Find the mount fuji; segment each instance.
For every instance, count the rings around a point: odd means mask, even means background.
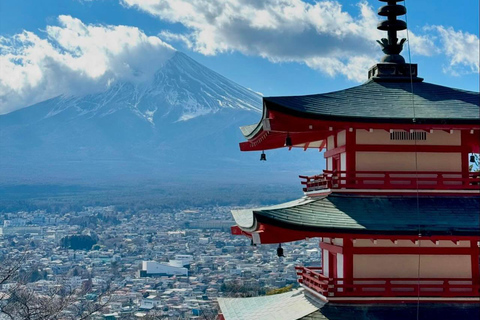
[[[113,84],[103,92],[81,96],[59,96],[13,112],[0,116],[0,175],[4,183],[57,182],[114,182],[160,180],[170,182],[174,179],[186,182],[192,179],[203,180],[241,180],[247,182],[266,172],[287,171],[298,174],[297,169],[303,165],[295,161],[290,153],[284,150],[266,164],[258,161],[259,154],[240,153],[238,143],[244,139],[237,127],[258,122],[263,107],[260,95],[229,80],[202,65],[180,52],[176,52],[155,74],[150,81],[143,83],[121,82]]]

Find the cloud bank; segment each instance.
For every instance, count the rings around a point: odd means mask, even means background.
[[[449,65],[444,68],[445,72],[457,75],[468,73],[479,73],[480,69],[479,66],[480,54],[479,37],[472,34],[460,31],[455,31],[452,27],[447,28],[440,26],[435,26],[426,29],[432,31],[436,31],[439,35],[440,40],[442,44],[444,53],[449,59]]]
[[[59,16],[57,26],[48,26],[38,35],[32,32],[25,31],[12,37],[0,37],[0,115],[62,94],[80,95],[103,90],[116,81],[145,81],[174,53],[174,49],[163,41],[184,43],[190,49],[205,55],[214,55],[227,52],[239,52],[246,55],[263,57],[273,62],[297,62],[330,76],[342,75],[351,80],[359,82],[366,80],[367,71],[383,54],[374,40],[387,36],[375,28],[379,18],[374,9],[364,1],[357,3],[357,15],[349,14],[337,1],[331,0],[307,2],[300,0],[117,0],[126,7],[139,9],[162,20],[183,25],[187,31],[180,33],[173,33],[167,30],[161,31],[158,36],[148,36],[136,27],[86,24],[70,16]],[[409,33],[410,47],[413,55],[430,56],[437,55],[444,59],[444,73],[459,75],[479,72],[479,40],[478,36],[442,26],[430,26],[423,29],[421,34]],[[407,37],[404,31],[399,37]]]
[[[299,0],[119,0],[124,6],[138,9],[157,17],[162,20],[181,24],[187,28],[187,32],[180,34],[163,31],[159,36],[168,41],[181,41],[191,49],[206,55],[237,51],[247,55],[261,56],[273,62],[298,62],[331,76],[341,74],[352,80],[360,82],[366,80],[366,70],[375,63],[382,54],[379,48],[373,40],[386,37],[386,33],[377,30],[376,25],[379,19],[375,10],[364,1],[357,3],[358,13],[355,17],[344,10],[339,2],[331,0],[308,2]],[[454,74],[459,67],[466,72],[478,72],[478,53],[479,41],[477,36],[464,33],[440,26],[431,27],[423,36],[409,31],[410,48],[413,55],[431,56],[444,53],[449,62],[445,72]],[[400,32],[399,38],[406,37],[406,32]]]
[[[332,76],[342,74],[351,80],[360,81],[365,80],[366,70],[378,60],[382,53],[374,40],[387,36],[376,29],[378,17],[375,11],[364,1],[358,3],[358,16],[353,16],[345,11],[338,1],[324,1],[309,3],[299,0],[125,0],[121,0],[124,6],[140,9],[163,20],[184,25],[189,31],[184,34],[174,34],[170,32],[162,32],[159,36],[169,41],[182,41],[191,49],[206,55],[214,55],[218,53],[237,51],[247,55],[261,56],[275,62],[301,62],[312,68]],[[420,54],[432,54],[433,42],[425,37],[417,36],[410,32],[412,50]]]
[[[47,26],[44,39],[29,31],[25,31],[12,37],[0,37],[0,115],[62,94],[73,94],[78,95],[102,91],[117,80],[134,81],[146,81],[176,51],[157,37],[148,36],[136,27],[101,25],[88,25],[73,17],[63,15],[58,17],[59,26]]]

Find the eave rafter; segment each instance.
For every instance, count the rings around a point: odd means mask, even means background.
[[[371,240],[373,246],[379,240],[389,240],[395,244],[400,240],[409,240],[415,245],[419,246],[419,240],[426,240],[431,241],[434,243],[440,241],[450,241],[458,245],[459,241],[471,241],[478,242],[480,238],[479,236],[437,235],[425,236],[427,235],[413,235],[371,234],[360,234],[340,232],[329,232],[325,231],[321,232],[286,229],[281,227],[263,223],[259,223],[256,231],[248,232],[243,230],[237,226],[233,226],[231,233],[234,235],[242,235],[251,238],[253,233],[259,233],[260,241],[258,244],[268,244],[283,243],[302,240],[309,238],[342,238],[355,243],[357,239],[362,239]],[[408,247],[408,250],[415,250],[419,247]],[[470,248],[463,248],[466,250],[470,250]]]
[[[264,110],[264,116],[254,132],[248,136],[248,141],[240,143],[240,147],[241,151],[258,151],[274,149],[285,147],[285,140],[288,135],[291,139],[293,145],[288,148],[297,147],[302,148],[305,150],[309,148],[317,148],[321,151],[325,145],[325,141],[328,136],[344,130],[351,132],[356,129],[362,129],[371,132],[374,130],[384,130],[388,132],[399,131],[413,132],[418,131],[433,132],[433,130],[442,130],[451,134],[455,130],[460,130],[464,131],[473,137],[480,136],[480,124],[457,124],[459,125],[445,124],[407,123],[373,123],[346,121],[337,121],[307,118],[288,114],[275,110]]]

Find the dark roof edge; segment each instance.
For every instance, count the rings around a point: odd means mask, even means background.
[[[380,82],[390,82],[388,81],[375,81],[374,79],[370,79],[356,86],[350,87],[329,92],[298,95],[288,96],[290,95],[280,96],[271,96],[263,97],[263,99],[276,98],[300,97],[312,97],[322,95],[328,95],[337,93],[363,86],[373,82],[377,83]],[[457,91],[464,93],[478,95],[480,96],[480,92],[476,91],[467,90],[459,88],[454,88],[439,84],[428,82],[421,82],[426,85],[430,85],[438,87],[440,87]],[[410,83],[410,79],[409,77],[409,81],[393,81],[396,82],[405,82]]]
[[[269,224],[280,227],[300,231],[321,232],[342,234],[346,233],[351,234],[359,234],[366,235],[364,234],[383,235],[419,235],[419,229],[413,230],[372,230],[348,228],[318,227],[295,224],[277,220],[263,215],[259,211],[254,211],[255,219],[259,222]],[[479,236],[480,226],[476,230],[468,231],[438,231],[424,230],[420,229],[421,236]]]
[[[374,123],[410,124],[433,124],[437,125],[460,124],[480,124],[480,119],[443,119],[421,118],[386,118],[366,117],[344,116],[335,116],[304,112],[291,109],[274,102],[267,100],[269,98],[264,98],[264,108],[282,112],[297,117],[321,120],[344,122]]]

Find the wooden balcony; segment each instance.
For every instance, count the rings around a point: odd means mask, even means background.
[[[472,172],[464,173],[458,172],[396,171],[328,171],[324,170],[323,174],[312,176],[298,176],[305,181],[300,182],[304,185],[303,191],[306,193],[330,189],[379,189],[392,190],[396,189],[447,190],[480,190],[480,172]]]
[[[428,297],[439,297],[450,298],[457,297],[461,298],[472,297],[476,298],[480,296],[480,285],[469,279],[411,278],[356,278],[352,279],[336,278],[330,278],[323,275],[322,268],[315,268],[298,266],[295,267],[299,283],[327,298],[338,297],[373,297],[377,298]]]
[[[325,277],[322,273],[322,268],[310,268],[299,266],[295,267],[297,274],[299,283],[312,290],[326,297],[389,297],[387,298],[397,297],[480,297],[480,285],[471,279],[465,279],[413,278],[358,278],[354,279],[334,278]]]

